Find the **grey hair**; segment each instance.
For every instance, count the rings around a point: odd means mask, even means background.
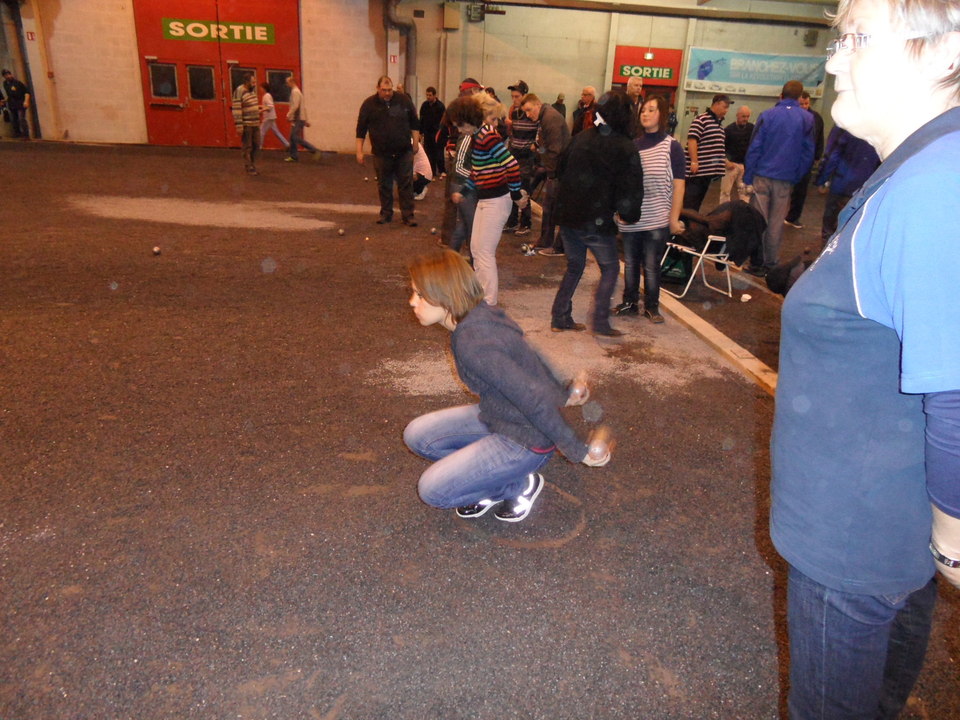
[[[913,58],[918,59],[927,48],[935,45],[947,33],[960,31],[960,4],[954,0],[886,0],[891,23],[894,27],[911,34],[924,33],[923,37],[907,40],[907,46]],[[960,100],[960,57],[956,57],[953,64],[953,70],[938,83],[939,87],[953,91],[955,99]],[[839,0],[837,12],[832,18],[833,27],[838,27],[847,21],[857,0]]]

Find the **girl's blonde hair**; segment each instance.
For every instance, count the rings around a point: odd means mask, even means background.
[[[484,299],[484,291],[473,270],[461,254],[450,250],[443,250],[421,256],[412,261],[408,268],[411,279],[420,295],[429,303],[447,310],[457,323]]]

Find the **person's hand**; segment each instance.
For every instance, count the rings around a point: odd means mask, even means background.
[[[597,457],[588,452],[583,459],[582,463],[591,467],[602,467],[609,463],[612,455],[608,449],[602,456]]]
[[[697,160],[692,160],[690,164],[690,175],[694,175],[698,172],[699,164]]]
[[[601,467],[605,465],[610,461],[614,443],[610,429],[605,426],[601,426],[592,433],[588,446],[588,451],[582,461],[585,464],[592,467]]]
[[[829,191],[828,187],[825,185],[823,186],[819,186],[818,189],[818,193],[822,195],[826,195]]]
[[[570,384],[566,406],[580,406],[585,404],[588,400],[590,396],[589,380],[585,370],[579,371]]]
[[[686,226],[682,221],[678,220],[675,221],[671,220],[670,225],[670,233],[673,235],[679,235],[685,232]]]
[[[748,196],[753,195],[755,191],[753,186],[751,185],[744,185],[743,188],[743,194],[747,195]]]
[[[451,194],[451,201],[455,204],[460,204],[464,198],[463,193],[455,192]]]
[[[364,164],[364,156],[362,151],[358,151],[356,154],[356,160],[359,165],[363,166]]]
[[[526,190],[520,189],[521,197],[515,202],[518,208],[522,210],[526,208],[529,203],[529,194]]]

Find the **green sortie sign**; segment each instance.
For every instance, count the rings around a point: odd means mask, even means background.
[[[163,38],[171,40],[204,41],[252,44],[275,44],[275,32],[273,24],[257,23],[222,23],[200,20],[162,18]]]

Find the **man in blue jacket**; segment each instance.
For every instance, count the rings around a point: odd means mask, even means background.
[[[839,214],[853,195],[866,181],[880,164],[879,156],[870,144],[836,125],[829,135],[824,161],[815,183],[820,189],[820,193],[829,193],[825,201],[822,222],[821,236],[824,246],[837,229]]]
[[[754,257],[747,271],[755,275],[764,276],[768,270],[778,264],[783,225],[789,206],[793,186],[803,178],[812,166],[815,148],[813,115],[800,107],[799,98],[804,88],[799,81],[789,81],[783,86],[780,103],[761,113],[757,121],[745,161],[744,184],[754,187],[751,203],[765,218],[767,225],[763,240],[763,258]]]

